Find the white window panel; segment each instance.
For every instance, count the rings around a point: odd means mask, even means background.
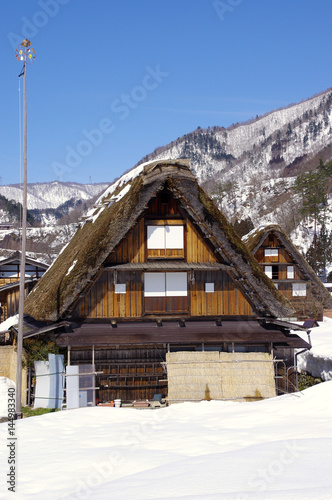
[[[214,291],[214,283],[205,283],[205,292],[208,293],[213,293]]]
[[[294,266],[287,266],[287,279],[294,279]]]
[[[125,294],[126,292],[126,284],[115,284],[115,294]]]
[[[265,266],[265,273],[271,280],[272,278],[272,266]]]
[[[304,283],[293,283],[292,288],[292,296],[306,296],[306,284]]]
[[[264,250],[264,254],[265,256],[274,257],[278,257],[278,249],[266,249]]]
[[[178,273],[166,273],[166,297],[183,296],[187,296],[187,272],[180,272]]]
[[[183,249],[184,247],[184,230],[183,226],[165,226],[165,231],[166,249]]]
[[[165,297],[166,290],[165,273],[144,273],[144,297]]]
[[[147,226],[147,248],[150,249],[164,249],[165,247],[165,230],[164,226]]]
[[[278,283],[274,283],[275,288],[278,289],[279,287]]]

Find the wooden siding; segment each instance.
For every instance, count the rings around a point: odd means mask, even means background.
[[[84,318],[124,318],[139,319],[145,315],[172,314],[187,314],[192,317],[224,315],[231,316],[253,316],[253,309],[241,291],[235,284],[226,271],[195,271],[192,276],[195,282],[188,281],[188,297],[167,297],[169,308],[167,310],[165,298],[155,298],[143,299],[143,275],[140,271],[117,272],[117,283],[126,284],[126,293],[118,294],[114,293],[114,273],[110,270],[104,270],[101,275],[85,296],[81,299],[73,313],[73,317]],[[205,283],[214,283],[214,292],[210,293],[205,292]]]
[[[126,293],[114,293],[114,273],[110,271],[104,271],[87,293],[78,304],[73,314],[74,317],[91,318],[109,318],[113,317],[122,318],[137,318],[141,317],[143,313],[142,304],[142,277],[141,272],[132,271],[130,272],[117,272],[117,283],[122,284],[126,284]]]
[[[162,315],[184,315],[193,317],[222,315],[235,316],[253,316],[253,310],[246,298],[226,271],[188,271],[188,295],[184,297],[144,297],[144,272],[140,270],[130,270],[114,272],[109,268],[102,270],[100,275],[95,282],[77,304],[72,314],[72,318],[118,318],[139,319],[147,316]],[[183,215],[178,202],[165,190],[150,202],[145,214],[128,233],[126,237],[111,254],[105,262],[106,266],[126,264],[139,264],[156,261],[161,262],[166,259],[194,264],[213,263],[220,262],[208,238],[204,238],[200,232],[199,227]],[[172,250],[147,249],[147,227],[153,225],[184,225],[184,248]],[[116,294],[114,282],[127,285],[125,293]],[[214,292],[208,294],[205,290],[205,283],[214,283]]]
[[[191,316],[211,316],[215,315],[219,316],[226,315],[232,316],[233,315],[253,315],[252,307],[239,289],[235,287],[235,283],[229,276],[227,272],[223,271],[215,272],[216,271],[201,272],[195,272],[195,283],[192,287],[190,296],[191,310]],[[214,292],[210,293],[205,293],[205,283],[214,283]]]
[[[6,320],[8,317],[13,316],[18,313],[19,307],[19,286],[15,286],[17,287],[7,290],[0,292],[0,300],[2,311],[1,318],[1,322]],[[25,285],[25,298],[29,293],[35,283],[29,283]]]
[[[125,240],[120,243],[115,252],[110,255],[106,261],[106,264],[110,265],[115,264],[120,264],[132,262],[135,263],[140,263],[145,262],[146,247],[145,238],[145,228],[144,219],[142,218],[129,232]]]
[[[208,239],[203,238],[200,233],[196,226],[192,222],[188,220],[186,228],[187,228],[186,234],[187,240],[187,262],[195,263],[200,262],[217,262],[218,260],[213,248],[209,243]]]

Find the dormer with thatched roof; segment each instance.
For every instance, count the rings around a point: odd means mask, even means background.
[[[332,298],[322,283],[313,270],[279,225],[273,224],[269,224],[256,228],[243,237],[243,241],[266,274],[282,294],[289,300],[296,312],[297,319],[300,320],[313,317],[319,320],[322,320],[324,308],[332,309]]]

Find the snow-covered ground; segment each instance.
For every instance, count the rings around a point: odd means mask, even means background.
[[[319,323],[319,327],[312,328],[310,334],[312,347],[310,351],[306,351],[298,356],[298,371],[306,371],[315,377],[319,377],[326,381],[332,380],[332,319],[324,317],[324,321]],[[308,341],[307,333],[303,333],[296,331],[295,333],[302,337],[304,340]]]
[[[136,410],[132,408],[115,408],[99,407],[64,411],[17,421],[15,449],[17,459],[16,476],[16,495],[7,490],[6,476],[9,470],[8,457],[10,453],[7,422],[0,425],[0,471],[1,476],[0,497],[4,499],[44,500],[103,499],[143,500],[152,499],[284,499],[309,500],[332,499],[331,463],[332,459],[332,380],[298,393],[253,403],[217,402],[185,403],[154,410]]]
[[[257,402],[245,403],[214,401],[173,405],[167,408],[140,410],[129,408],[114,408],[100,407],[63,411],[15,422],[16,442],[12,441],[7,423],[0,424],[0,499],[12,499],[14,494],[8,489],[10,442],[15,449],[15,498],[21,500],[125,499],[232,499],[236,500],[255,499],[263,500],[270,499],[318,500],[332,498],[332,476],[330,471],[332,458],[332,380],[317,385],[302,392]],[[311,331],[312,351],[300,361],[301,368],[307,370],[311,362],[328,380],[332,374],[328,369],[332,359],[332,320],[325,317],[323,322]],[[0,396],[2,401],[9,386],[4,380]]]

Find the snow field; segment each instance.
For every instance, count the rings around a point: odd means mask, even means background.
[[[137,410],[130,408],[89,408],[53,413],[16,422],[18,467],[17,491],[14,498],[21,499],[135,499],[259,499],[331,499],[332,481],[330,466],[332,455],[332,382],[325,382],[303,392],[253,403],[215,402],[184,403],[157,410]],[[7,449],[2,445],[0,454],[1,476],[0,494],[3,499],[12,498],[12,493],[7,491],[5,482]],[[1,443],[5,444],[7,436],[7,423],[0,424]]]

